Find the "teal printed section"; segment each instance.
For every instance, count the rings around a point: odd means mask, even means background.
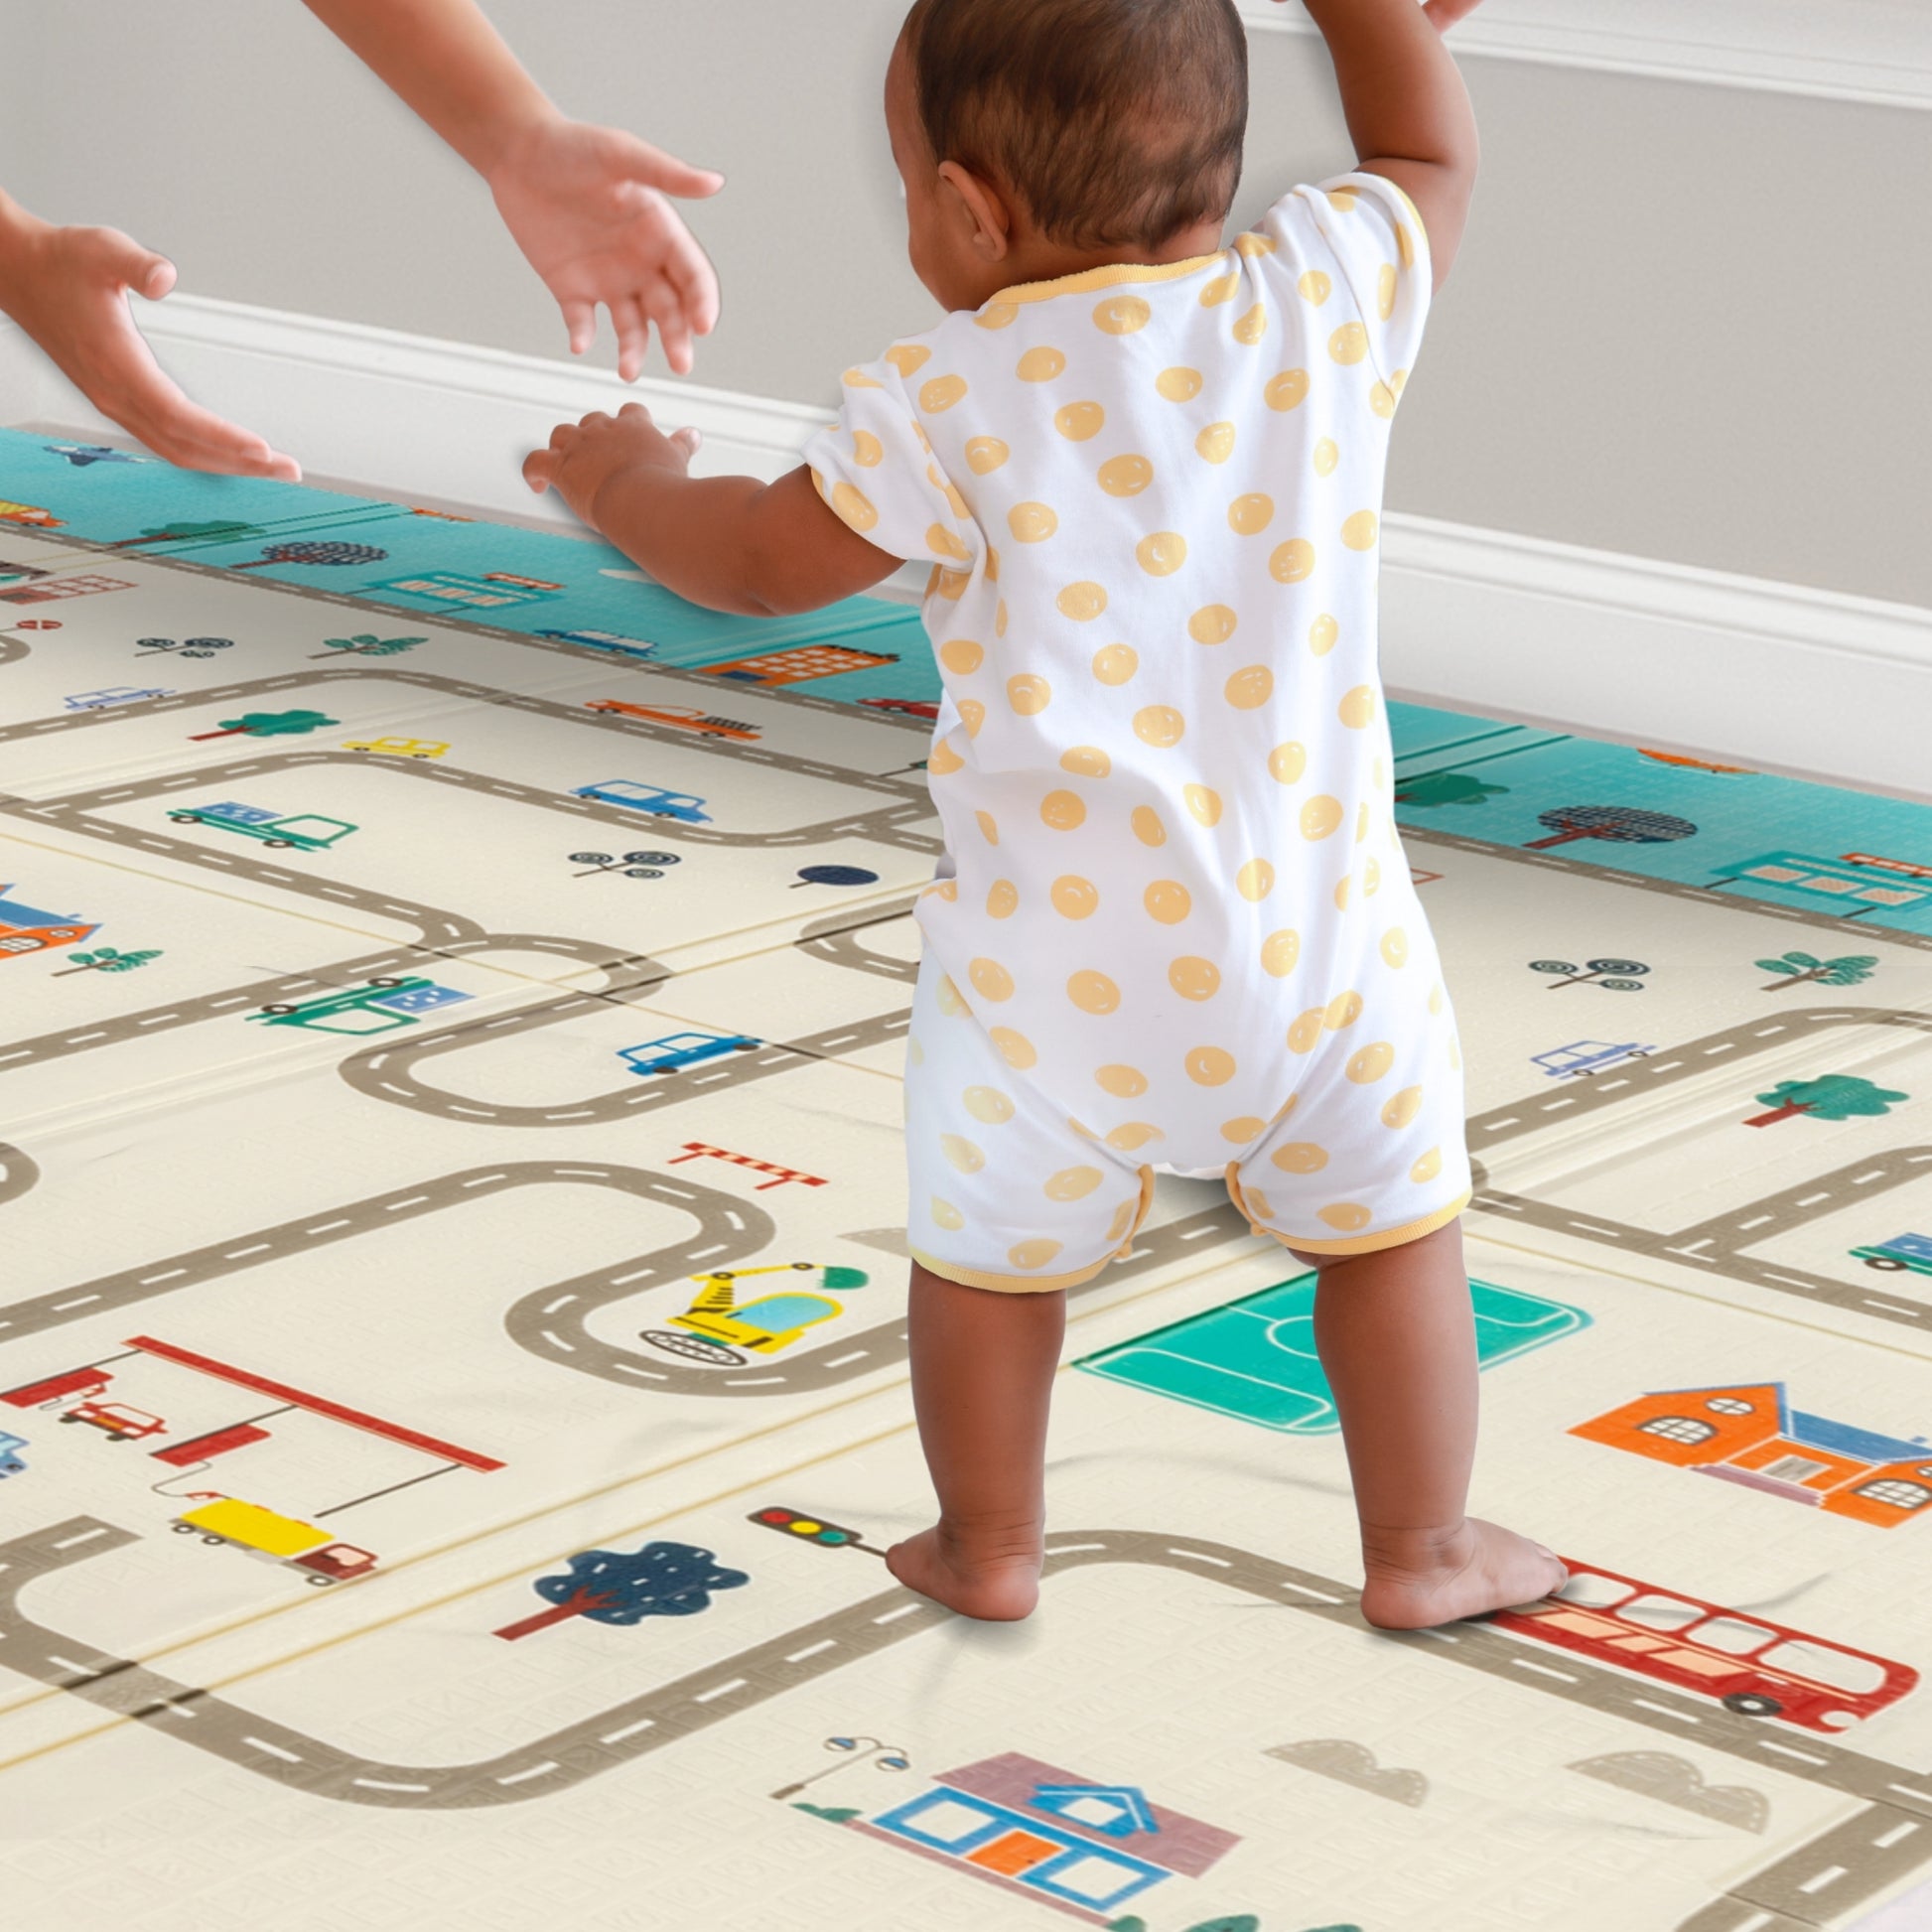
[[[1270,1430],[1305,1435],[1334,1433],[1339,1423],[1313,1340],[1315,1275],[1311,1272],[1076,1361],[1087,1372]],[[1479,1366],[1487,1369],[1589,1326],[1589,1316],[1576,1307],[1480,1281],[1470,1282]]]

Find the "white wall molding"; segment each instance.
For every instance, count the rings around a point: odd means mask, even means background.
[[[1397,695],[1767,769],[1915,796],[1932,796],[1925,722],[1932,719],[1932,611],[1392,512],[1384,526],[1383,630],[1385,677]],[[164,364],[204,404],[242,421],[301,458],[311,472],[402,498],[567,525],[567,513],[522,485],[517,465],[558,420],[639,399],[670,427],[693,423],[707,438],[696,469],[773,477],[790,468],[826,411],[659,378],[626,385],[596,369],[362,326],[176,296],[140,318]],[[107,428],[15,330],[0,328],[0,422],[43,420],[99,432]]]
[[[1932,11],[1919,0],[1485,0],[1480,9],[1450,31],[1450,46],[1462,53],[1920,109],[1932,108]],[[1312,34],[1315,30],[1297,0],[1236,0],[1248,22],[1259,29]]]

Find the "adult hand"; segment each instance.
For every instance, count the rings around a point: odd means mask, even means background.
[[[159,366],[135,325],[127,299],[130,291],[157,301],[173,288],[177,274],[171,262],[111,228],[53,225],[37,219],[0,197],[0,309],[10,315],[99,410],[158,455],[186,469],[296,480],[301,472],[292,458],[274,452],[263,439],[194,404]]]
[[[707,198],[724,185],[722,176],[689,166],[625,132],[547,115],[512,139],[485,175],[497,207],[516,243],[560,304],[573,353],[582,353],[595,341],[597,307],[606,307],[618,342],[620,375],[631,381],[642,371],[651,326],[655,326],[670,366],[681,375],[693,367],[692,336],[708,334],[719,316],[719,287],[710,262],[665,197]]]

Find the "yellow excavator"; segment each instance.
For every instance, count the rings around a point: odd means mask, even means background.
[[[669,1317],[673,1330],[642,1330],[639,1338],[668,1353],[713,1366],[743,1365],[757,1356],[777,1353],[798,1339],[805,1330],[842,1312],[842,1305],[827,1294],[792,1291],[763,1295],[741,1305],[736,1284],[753,1277],[787,1272],[818,1273],[824,1290],[852,1290],[867,1285],[870,1276],[857,1268],[801,1262],[739,1270],[719,1270],[691,1278],[701,1289],[685,1312]]]

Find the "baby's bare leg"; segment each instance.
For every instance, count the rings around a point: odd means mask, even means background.
[[[1463,1513],[1478,1425],[1477,1364],[1472,1317],[1457,1223],[1395,1249],[1348,1257],[1308,1256],[1320,1270],[1314,1320],[1316,1345],[1337,1406],[1356,1497],[1366,1574],[1361,1610],[1370,1623],[1389,1628],[1425,1627],[1533,1599],[1561,1586],[1566,1572],[1545,1547]]]
[[[921,1446],[941,1507],[937,1525],[890,1548],[886,1560],[898,1581],[964,1614],[995,1621],[1028,1616],[1036,1602],[1044,1524],[1043,1465],[1050,1393],[1064,1330],[1065,1293],[1007,1293],[964,1287],[913,1265],[908,1324],[913,1395]]]

